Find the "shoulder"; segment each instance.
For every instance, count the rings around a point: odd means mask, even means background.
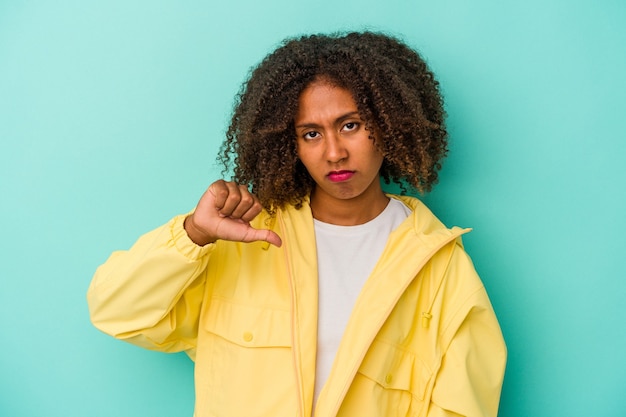
[[[418,236],[429,239],[431,237],[439,236],[441,238],[446,238],[446,236],[459,236],[472,230],[468,228],[461,228],[456,226],[450,227],[446,226],[421,200],[415,197],[391,194],[387,194],[391,198],[400,201],[411,210],[406,226],[412,229]]]

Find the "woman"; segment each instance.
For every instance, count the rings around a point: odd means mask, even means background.
[[[423,191],[431,189],[448,147],[442,102],[434,76],[417,53],[395,38],[373,33],[351,33],[344,35],[318,35],[289,40],[262,61],[240,92],[220,158],[227,168],[234,167],[234,180],[211,183],[191,214],[176,217],[163,226],[141,237],[129,251],[115,253],[97,271],[88,294],[92,322],[104,332],[137,345],[167,352],[185,351],[195,360],[196,416],[496,416],[506,357],[502,335],[485,290],[461,244],[462,228],[447,228],[416,198],[384,194],[380,178]]]

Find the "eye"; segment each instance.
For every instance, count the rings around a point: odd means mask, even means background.
[[[344,131],[353,131],[357,129],[360,125],[360,123],[356,122],[349,122],[345,124],[342,129]]]
[[[311,132],[306,132],[303,136],[304,139],[307,140],[311,140],[316,138],[319,137],[319,133],[315,131],[309,131]]]

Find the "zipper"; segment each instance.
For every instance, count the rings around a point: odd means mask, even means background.
[[[304,402],[303,395],[302,378],[299,365],[296,333],[297,329],[296,308],[296,296],[295,285],[289,260],[288,246],[286,242],[283,247],[286,267],[290,289],[292,306],[291,307],[291,338],[293,355],[292,356],[295,376],[298,389],[298,408],[299,412],[298,416],[304,417]],[[286,236],[285,227],[282,216],[280,216],[279,223],[282,236]],[[277,218],[279,216],[277,212]]]

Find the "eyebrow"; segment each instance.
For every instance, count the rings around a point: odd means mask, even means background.
[[[335,123],[338,122],[357,116],[361,121],[362,119],[360,116],[358,111],[353,111],[342,115],[335,119]],[[315,123],[303,123],[295,126],[295,128],[316,128],[321,126]]]

